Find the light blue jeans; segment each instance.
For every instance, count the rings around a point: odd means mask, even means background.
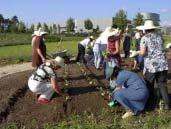
[[[117,101],[118,102],[124,107],[128,110],[130,110],[136,114],[144,109],[145,105],[149,95],[148,92],[148,90],[146,89],[139,89],[127,88],[123,88],[125,89],[118,90],[112,93],[112,97],[113,101]]]
[[[100,64],[102,59],[102,55],[100,51],[94,51],[94,64],[97,69],[100,68]]]

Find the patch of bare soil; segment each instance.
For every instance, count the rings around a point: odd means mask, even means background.
[[[36,98],[27,87],[27,82],[28,78],[31,74],[32,71],[27,71],[9,75],[1,78],[0,81],[0,127],[4,127],[10,123],[15,122],[19,128],[24,126],[27,128],[42,128],[43,124],[51,122],[57,122],[70,115],[74,113],[79,114],[86,112],[93,113],[95,116],[103,108],[107,108],[107,100],[101,96],[99,92],[97,87],[108,87],[108,81],[104,78],[103,74],[103,70],[96,70],[93,66],[89,66],[85,67],[86,77],[81,71],[79,65],[75,64],[76,63],[68,64],[68,70],[69,76],[68,74],[67,80],[69,81],[69,85],[67,94],[71,96],[71,100],[67,101],[65,98],[61,97],[56,94],[53,97],[52,101],[48,104],[44,105],[38,103]],[[59,86],[63,89],[65,84],[63,78],[62,80],[64,71],[61,70],[57,73]],[[123,62],[123,67],[131,69],[132,63],[128,61]],[[97,81],[96,85],[89,84],[90,79],[96,79]],[[168,84],[169,91],[171,94],[171,84],[169,81]]]

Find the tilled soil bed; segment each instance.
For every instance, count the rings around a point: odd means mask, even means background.
[[[72,64],[68,64],[68,72],[69,74],[67,78],[69,82],[68,90],[67,94],[72,97],[70,101],[66,101],[66,99],[55,94],[54,95],[51,102],[48,104],[39,104],[36,98],[27,87],[27,81],[29,76],[31,75],[32,71],[28,71],[17,73],[4,77],[0,79],[0,127],[4,127],[11,123],[15,123],[18,127],[35,128],[41,128],[45,123],[49,123],[58,122],[74,113],[79,114],[86,112],[91,113],[95,115],[104,108],[108,108],[107,105],[107,99],[101,96],[99,92],[98,87],[108,87],[108,81],[104,78],[103,74],[103,70],[96,70],[93,66],[89,66],[85,67],[86,75],[83,74],[84,71],[82,72],[79,65],[74,63],[70,63]],[[65,84],[63,77],[64,70],[62,69],[57,73],[58,79],[58,83],[61,89],[63,89]],[[129,61],[124,63],[124,66],[129,69],[132,65]],[[89,83],[91,79],[97,79],[97,84],[93,85]],[[171,85],[169,81],[168,83],[169,93],[171,93]]]
[[[1,90],[0,91],[0,117],[1,127],[9,124],[10,123],[17,123],[18,127],[24,126],[30,128],[37,126],[39,129],[43,124],[51,122],[58,122],[66,116],[68,116],[73,113],[80,114],[84,113],[85,111],[91,113],[95,114],[103,108],[107,108],[107,102],[99,93],[96,88],[98,85],[103,86],[107,86],[107,82],[102,76],[103,72],[97,70],[90,66],[86,68],[87,74],[89,76],[93,79],[94,77],[99,79],[97,86],[90,85],[89,82],[81,72],[77,64],[69,64],[68,67],[69,76],[68,79],[69,82],[68,93],[71,97],[71,101],[66,101],[65,98],[59,96],[55,94],[52,100],[49,104],[44,105],[38,103],[35,96],[30,91],[27,86],[27,82],[28,78],[31,74],[31,71],[28,71],[9,75],[0,79]],[[63,69],[57,73],[59,80],[59,85],[62,89],[64,86],[64,80],[61,79],[63,74]]]

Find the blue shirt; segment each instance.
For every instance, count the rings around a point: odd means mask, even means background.
[[[121,70],[118,75],[116,79],[117,86],[121,86],[125,88],[140,89],[146,89],[146,85],[144,79],[139,76],[135,73],[130,71],[125,70]]]

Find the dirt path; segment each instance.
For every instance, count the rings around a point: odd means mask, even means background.
[[[33,69],[31,65],[31,62],[26,63],[18,64],[3,66],[4,67],[0,67],[0,78],[4,76],[18,72],[20,72]]]

